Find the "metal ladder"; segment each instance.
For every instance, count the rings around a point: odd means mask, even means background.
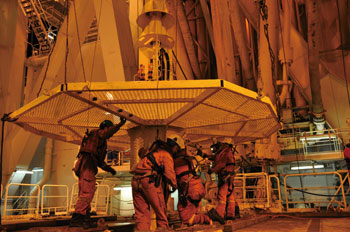
[[[20,6],[25,16],[27,16],[30,24],[38,41],[40,46],[39,51],[39,53],[44,54],[46,54],[50,52],[52,48],[52,44],[48,36],[48,33],[42,20],[42,17],[46,18],[40,2],[39,0],[18,0]]]

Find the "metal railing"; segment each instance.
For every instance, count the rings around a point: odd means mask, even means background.
[[[69,212],[74,212],[76,203],[77,199],[78,201],[78,196],[79,192],[78,183],[74,183],[72,186],[70,201],[69,208]]]
[[[108,213],[110,201],[110,194],[111,194],[109,185],[100,185],[97,183],[94,197],[91,203],[91,211],[94,212],[99,215],[107,215]],[[75,208],[76,202],[78,199],[78,183],[74,183],[72,187],[71,196],[70,201],[69,212],[74,212]]]
[[[42,187],[41,202],[41,214],[42,216],[49,215],[52,213],[57,216],[58,215],[68,215],[68,203],[69,199],[68,194],[68,186],[66,185],[53,185],[47,184]],[[59,187],[61,190],[62,188],[65,193],[64,195],[52,195],[46,194],[46,189],[49,189],[48,188],[52,189],[54,188],[59,190]],[[56,206],[50,206],[50,199],[54,199],[54,205]],[[63,201],[63,205],[59,205],[59,200]]]
[[[242,199],[235,199],[240,205],[241,208],[248,208],[252,207],[263,208],[265,209],[270,207],[270,187],[268,175],[265,173],[247,173],[243,174],[239,173],[235,175],[235,180],[242,180],[242,186],[235,187],[236,191],[241,188],[242,194]]]
[[[337,195],[342,191],[342,187],[344,192],[345,191],[344,187],[347,180],[348,183],[347,184],[348,188],[344,194],[345,194],[345,196],[349,195],[350,189],[349,175],[347,170],[338,170],[340,171],[336,171],[341,175],[342,173],[346,173],[344,177],[344,178],[341,179],[341,184],[336,191],[329,202],[327,206],[327,210],[329,210],[331,208],[335,208],[335,205],[337,205],[337,209],[340,209],[340,207],[342,204],[343,203],[338,201],[340,200],[337,200]],[[344,208],[349,209],[349,205],[348,207],[346,203]],[[346,198],[345,199],[346,201]]]
[[[279,211],[282,211],[283,208],[282,203],[281,190],[280,186],[280,182],[279,178],[275,175],[269,175],[270,186],[271,194],[271,208],[274,208]],[[276,180],[276,185],[274,186],[273,187],[274,181],[272,180]]]
[[[326,130],[320,131],[297,132],[290,134],[280,134],[278,141],[285,147],[281,150],[281,154],[293,154],[297,153],[301,154],[305,154],[337,152],[341,152],[343,149],[342,138],[347,137],[350,133],[350,129],[330,129]]]
[[[319,173],[311,173],[293,174],[289,174],[284,177],[285,200],[286,206],[286,211],[302,211],[297,207],[301,206],[306,210],[312,210],[316,207],[320,208],[324,206],[328,206],[331,202],[335,203],[335,197],[342,199],[336,201],[338,207],[346,209],[347,207],[342,176],[337,172],[321,172]],[[331,175],[339,177],[339,186],[305,186],[301,185],[300,187],[291,187],[287,185],[287,179],[291,177],[314,176],[318,176],[321,175]],[[303,200],[290,200],[293,192],[298,192],[302,194]],[[299,198],[295,193],[293,198]],[[331,201],[327,199],[333,195]],[[328,192],[333,192],[331,194]],[[340,193],[340,195],[337,194]],[[309,207],[309,209],[306,208]]]
[[[96,212],[97,215],[108,215],[110,196],[110,189],[109,185],[97,185],[97,187],[95,193],[94,198],[91,204],[91,210],[95,212]]]
[[[40,186],[36,184],[27,184],[11,183],[6,186],[5,199],[3,213],[3,219],[16,219],[21,218],[32,217],[37,218],[39,214],[39,206]],[[25,195],[17,195],[9,196],[8,194],[9,192],[9,188],[12,186],[23,186],[36,187],[37,189],[37,193],[35,196]],[[32,207],[28,204],[21,206],[21,208],[17,208],[15,209],[6,207],[8,206],[8,200],[10,199],[26,199],[29,203],[30,199],[32,199],[36,200],[35,207],[29,208]],[[13,211],[14,212],[17,212],[17,215],[13,215]],[[12,215],[7,215],[8,212],[12,214]],[[35,212],[33,213],[30,212]]]

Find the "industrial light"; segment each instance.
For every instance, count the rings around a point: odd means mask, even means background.
[[[106,96],[108,100],[114,100],[113,96],[110,92],[106,92]]]
[[[16,173],[29,174],[33,174],[33,171],[23,170],[16,170]]]
[[[113,190],[118,191],[120,191],[124,189],[125,191],[125,189],[129,189],[130,188],[131,190],[131,186],[121,186],[117,187],[114,187]]]
[[[315,165],[311,166],[313,165],[303,166],[297,166],[291,167],[291,170],[301,170],[312,169],[316,168],[314,169],[324,168],[324,164],[317,164],[319,165]]]
[[[31,171],[36,172],[43,172],[45,170],[43,169],[34,169]]]

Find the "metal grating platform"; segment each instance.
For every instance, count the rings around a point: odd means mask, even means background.
[[[112,148],[119,149],[127,148],[129,143],[128,129],[138,126],[165,126],[182,130],[190,137],[220,136],[233,138],[233,143],[240,143],[270,136],[274,132],[280,128],[276,113],[268,97],[259,97],[257,93],[223,80],[191,80],[189,81],[167,81],[127,82],[109,82],[75,83],[62,84],[17,110],[10,115],[11,120],[17,118],[16,124],[36,134],[68,142],[79,144],[87,128],[97,128],[101,121],[108,119],[114,122],[119,122],[119,116],[127,117],[128,121],[116,135],[110,139],[109,144]]]

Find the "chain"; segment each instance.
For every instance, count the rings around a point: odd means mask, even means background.
[[[275,92],[276,104],[277,111],[280,112],[281,105],[280,103],[279,96],[278,92],[279,93],[276,83],[275,72],[275,56],[273,51],[271,45],[269,38],[268,26],[269,26],[267,21],[268,19],[268,8],[266,4],[266,0],[260,0],[257,2],[259,6],[259,12],[261,16],[264,23],[264,34],[266,38],[268,45],[270,57],[271,64],[271,68],[273,81],[272,81],[274,88]],[[278,113],[278,116],[280,122],[280,113]]]

